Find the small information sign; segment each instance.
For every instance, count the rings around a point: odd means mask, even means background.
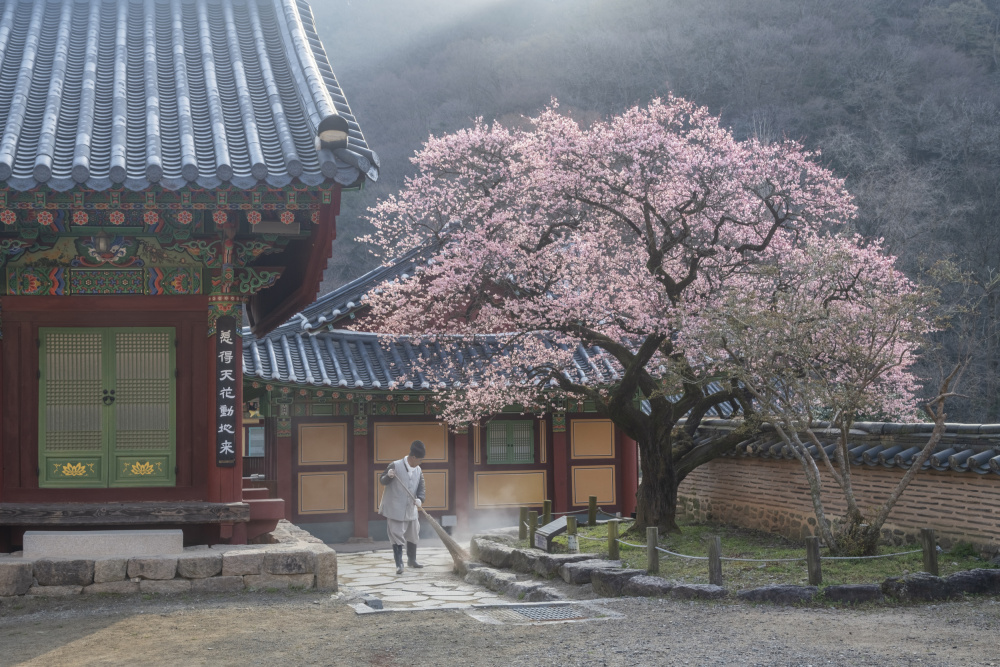
[[[553,538],[566,532],[567,528],[567,518],[564,516],[536,529],[534,540],[534,547],[543,549],[547,552],[551,552]]]

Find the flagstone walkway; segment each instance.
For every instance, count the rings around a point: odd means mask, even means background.
[[[446,605],[504,602],[500,596],[481,587],[465,583],[453,570],[453,562],[448,550],[440,547],[421,547],[418,553],[418,559],[425,567],[421,569],[404,568],[403,575],[396,575],[392,551],[385,550],[338,554],[338,578],[340,587],[344,592],[371,595],[382,600],[386,608],[434,608]]]

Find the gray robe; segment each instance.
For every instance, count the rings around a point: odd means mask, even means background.
[[[425,496],[425,487],[424,478],[420,466],[415,467],[417,473],[412,479],[407,471],[404,459],[400,459],[390,464],[379,479],[380,483],[386,487],[383,494],[378,513],[386,518],[401,521],[412,521],[418,518],[417,508],[414,502],[402,487],[404,483],[412,494],[423,503]],[[395,468],[396,473],[396,479],[387,476],[388,471]]]

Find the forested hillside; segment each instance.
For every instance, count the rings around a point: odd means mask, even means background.
[[[857,230],[868,237],[883,237],[913,275],[934,259],[953,256],[984,282],[1000,264],[1000,10],[997,0],[490,0],[315,0],[312,7],[335,70],[371,145],[383,159],[381,181],[347,197],[324,290],[337,286],[378,263],[352,240],[364,232],[363,211],[377,199],[398,190],[411,167],[408,159],[427,136],[467,127],[475,116],[515,125],[554,99],[582,122],[673,92],[707,106],[741,137],[794,138],[822,152],[824,161],[847,179],[860,207]],[[976,324],[976,366],[964,389],[971,399],[954,403],[951,420],[1000,421],[1000,350],[994,330],[1000,304],[992,298]]]

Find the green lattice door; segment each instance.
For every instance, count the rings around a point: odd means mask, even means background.
[[[487,423],[487,464],[529,464],[534,463],[534,426],[532,421],[524,420],[500,420]]]
[[[40,332],[40,394],[39,433],[40,485],[44,487],[171,486],[175,481],[175,334],[173,328],[42,328]]]

